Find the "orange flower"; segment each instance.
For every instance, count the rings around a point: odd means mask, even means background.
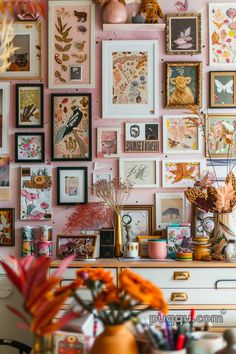
[[[96,282],[94,281],[100,281],[101,283],[108,284],[113,284],[113,276],[111,272],[100,268],[96,269],[92,268],[84,268],[82,269],[77,271],[77,279],[81,279],[85,285],[88,281]]]
[[[111,285],[105,289],[104,289],[100,292],[95,300],[95,307],[97,310],[101,310],[102,309],[106,306],[108,306],[111,304],[115,304],[119,303],[120,299],[119,298],[118,290],[113,284]]]

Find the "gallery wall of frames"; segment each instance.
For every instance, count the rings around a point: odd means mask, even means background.
[[[217,140],[217,122],[223,119],[228,123],[236,121],[236,12],[230,4],[222,1],[216,5],[205,0],[191,1],[187,14],[177,12],[174,0],[158,1],[165,15],[166,31],[129,31],[103,31],[102,12],[93,1],[64,1],[62,6],[59,1],[50,1],[48,19],[41,18],[33,22],[15,22],[15,46],[19,48],[18,56],[11,64],[7,72],[0,74],[0,107],[1,111],[0,162],[0,222],[0,256],[22,253],[22,226],[29,225],[37,228],[39,224],[52,226],[55,250],[57,234],[63,239],[67,223],[75,212],[76,205],[97,202],[90,185],[102,178],[110,180],[116,177],[123,180],[130,179],[134,185],[126,207],[136,210],[136,217],[148,218],[148,228],[143,235],[165,228],[168,222],[187,222],[191,220],[191,211],[184,198],[184,190],[192,185],[206,167],[207,161],[203,139],[198,127],[189,125],[187,105],[201,106],[209,115],[207,130],[212,134],[211,156],[216,159],[216,168],[223,174],[224,170],[220,166],[227,153]],[[130,17],[137,5],[129,4]],[[222,37],[227,45],[220,45]],[[79,10],[75,10],[75,3],[79,4]],[[78,234],[74,228],[74,235]]]

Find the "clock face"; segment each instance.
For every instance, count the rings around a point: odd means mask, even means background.
[[[124,225],[128,225],[132,223],[132,217],[130,215],[127,214],[123,215],[122,220],[122,221]]]

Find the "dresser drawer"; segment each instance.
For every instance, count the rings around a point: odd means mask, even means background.
[[[186,288],[198,288],[213,289],[217,287],[221,287],[226,288],[228,287],[236,289],[236,269],[232,268],[189,268],[131,268],[131,270],[145,278],[151,281],[159,287],[162,288],[173,288],[177,289]]]

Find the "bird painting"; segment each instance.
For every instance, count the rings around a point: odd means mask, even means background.
[[[186,12],[188,9],[188,0],[184,0],[184,2],[182,1],[177,1],[177,3],[175,5],[178,12]]]
[[[55,138],[55,144],[59,144],[63,139],[65,137],[70,134],[73,130],[73,129],[78,127],[83,117],[83,114],[77,106],[73,111],[73,113],[71,117],[69,119],[66,125],[67,126],[64,126],[60,127]]]

